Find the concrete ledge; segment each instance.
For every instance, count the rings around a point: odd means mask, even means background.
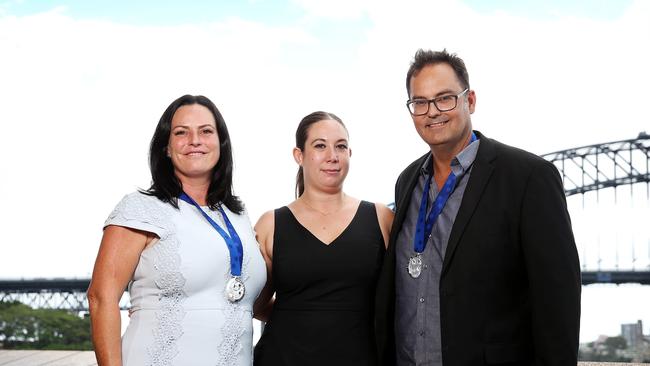
[[[93,351],[50,351],[28,350],[0,350],[0,365],[5,366],[38,366],[42,365],[55,366],[96,366],[97,364]]]
[[[623,363],[603,362],[578,362],[578,366],[639,366],[650,365],[650,364],[646,363]]]
[[[93,351],[48,351],[26,350],[0,350],[0,366],[39,366],[43,365],[52,366],[96,366],[97,364]],[[641,366],[643,365],[650,366],[650,364],[630,363],[585,362],[578,362],[578,366]]]

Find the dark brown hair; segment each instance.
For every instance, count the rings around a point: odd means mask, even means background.
[[[244,210],[242,202],[232,192],[233,162],[231,144],[229,135],[224,118],[211,100],[204,96],[184,95],[172,102],[163,113],[158,123],[150,144],[149,162],[152,178],[152,186],[147,190],[141,190],[141,192],[153,196],[178,208],[178,198],[182,191],[181,183],[174,173],[174,168],[170,158],[166,154],[170,136],[173,116],[180,107],[187,105],[199,104],[207,108],[214,116],[220,144],[220,153],[219,160],[213,170],[207,197],[207,205],[214,210],[220,202],[233,212],[239,214]]]
[[[410,66],[406,78],[406,83],[407,93],[410,99],[410,81],[412,77],[416,75],[426,66],[444,63],[448,64],[454,71],[463,89],[470,89],[468,73],[464,61],[455,54],[448,53],[446,49],[439,51],[435,51],[418,49]]]

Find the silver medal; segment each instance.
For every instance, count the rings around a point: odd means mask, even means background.
[[[227,297],[230,302],[236,302],[240,300],[244,297],[245,293],[245,287],[244,283],[239,276],[232,276],[228,281],[226,285],[226,293]]]
[[[413,278],[418,278],[420,275],[422,271],[422,259],[420,253],[417,253],[409,259],[408,267],[408,271],[409,275]]]

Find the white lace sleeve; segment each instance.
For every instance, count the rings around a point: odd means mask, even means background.
[[[139,192],[135,192],[125,196],[118,204],[106,220],[104,224],[104,228],[110,225],[121,226],[149,232],[153,233],[162,238],[167,230],[164,223],[158,214],[165,203],[161,202],[155,197],[145,195]]]

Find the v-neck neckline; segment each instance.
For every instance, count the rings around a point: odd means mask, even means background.
[[[327,247],[329,247],[341,238],[348,230],[357,218],[360,211],[361,205],[363,201],[360,200],[354,215],[350,221],[345,227],[333,240],[328,243],[326,243],[312,232],[304,225],[300,222],[291,209],[287,206],[284,207],[289,211],[290,215],[295,222],[305,231],[312,237],[317,240],[320,245]]]

